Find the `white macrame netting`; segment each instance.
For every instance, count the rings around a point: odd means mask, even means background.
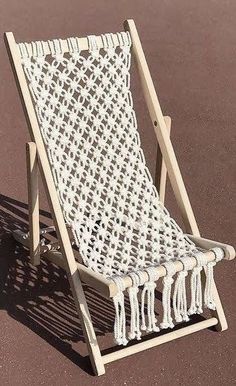
[[[133,315],[131,337],[138,337],[139,312],[134,289],[141,285],[140,276],[136,284],[137,273],[157,265],[197,254],[197,250],[193,243],[186,237],[160,201],[157,192],[146,164],[140,141],[130,88],[131,41],[128,32],[102,35],[103,49],[98,49],[96,37],[88,36],[89,52],[81,51],[78,38],[67,38],[68,52],[63,54],[61,40],[55,40],[46,42],[22,43],[18,45],[24,70],[27,77],[34,102],[43,138],[51,165],[58,194],[66,222],[71,226],[75,239],[84,262],[89,268],[115,280],[120,289],[119,296],[114,299],[117,313],[116,324],[116,338],[119,343],[125,343],[124,332],[124,309],[122,301],[123,290],[121,277],[126,274],[131,274],[134,285],[129,293]],[[155,321],[153,306],[154,298],[149,307],[149,321],[152,325],[149,329],[154,329]],[[145,287],[144,295],[153,296],[151,283],[149,288]],[[51,55],[45,55],[45,46],[50,49]],[[115,47],[114,38],[118,39],[119,45]],[[135,326],[135,311],[137,315]],[[154,282],[155,277],[149,282]]]

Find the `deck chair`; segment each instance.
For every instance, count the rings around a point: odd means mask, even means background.
[[[29,249],[32,264],[38,265],[41,258],[46,258],[66,270],[81,322],[91,361],[95,374],[105,374],[104,365],[115,360],[212,326],[222,331],[228,327],[213,277],[213,266],[222,259],[230,260],[236,256],[232,246],[201,238],[170,139],[170,118],[163,116],[134,22],[130,20],[124,22],[124,32],[79,38],[59,39],[16,44],[12,33],[5,33],[6,44],[21,97],[32,141],[27,144],[27,159],[29,206],[29,233],[14,232],[15,239]],[[157,177],[155,186],[146,164],[140,141],[130,87],[130,75],[131,55],[135,57],[145,98],[158,143]],[[149,339],[119,348],[103,355],[101,354],[85,298],[82,281],[107,298],[113,298],[115,310],[114,337],[117,345],[125,346],[132,339],[140,340],[143,334],[151,332]],[[39,229],[39,198],[37,174],[38,165],[43,179],[54,223],[53,227]],[[171,217],[164,205],[165,187],[167,173],[183,218],[185,234]],[[154,309],[156,283],[161,280],[163,284],[162,303],[162,317],[159,321]],[[193,324],[187,323],[192,314],[202,313],[204,307],[211,309],[212,317]],[[55,229],[58,240],[50,243],[42,243],[41,236]],[[73,244],[78,249],[81,261],[75,259]],[[165,334],[158,335],[159,329],[168,329]],[[180,328],[173,330],[175,322],[182,324]]]

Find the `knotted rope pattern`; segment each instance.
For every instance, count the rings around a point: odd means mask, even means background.
[[[115,34],[105,34],[101,36],[103,48],[99,48],[96,36],[87,36],[89,50],[85,52],[80,49],[79,39],[75,37],[67,38],[68,53],[63,51],[64,43],[60,39],[44,42],[21,43],[18,45],[24,71],[26,75],[35,107],[40,128],[52,170],[55,184],[65,220],[71,228],[82,258],[85,265],[108,278],[114,279],[119,289],[118,293],[114,298],[116,312],[115,329],[115,339],[120,344],[126,344],[126,317],[124,303],[124,289],[123,276],[130,275],[133,285],[128,291],[131,309],[131,321],[129,338],[140,339],[141,330],[158,331],[154,307],[156,279],[154,268],[164,262],[168,274],[164,279],[163,303],[164,313],[162,328],[173,327],[171,312],[171,291],[175,273],[171,262],[191,256],[198,256],[198,252],[194,244],[186,237],[160,201],[158,193],[146,164],[140,141],[130,88],[131,40],[128,31]],[[185,284],[187,269],[182,273],[178,274],[174,291],[175,316],[177,321],[187,320]],[[192,299],[189,313],[202,312],[200,278],[202,263],[198,258],[198,266],[194,269],[191,277]],[[209,307],[215,307],[212,296],[213,280],[213,264],[207,266],[208,280],[205,292],[205,304]],[[149,280],[143,283],[142,274],[145,270],[148,274]],[[139,289],[143,285],[140,310],[138,297]],[[147,304],[147,315],[145,315],[145,300]]]

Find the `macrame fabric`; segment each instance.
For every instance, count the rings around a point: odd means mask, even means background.
[[[23,68],[27,78],[35,106],[40,128],[51,166],[56,187],[66,223],[71,227],[81,255],[85,265],[91,269],[113,279],[120,290],[114,298],[116,311],[115,330],[115,339],[120,344],[126,344],[126,318],[125,314],[123,276],[130,275],[134,285],[128,289],[131,309],[130,338],[141,338],[141,330],[158,331],[157,322],[154,311],[155,282],[158,278],[153,273],[153,267],[166,263],[167,275],[164,279],[164,296],[163,301],[164,313],[163,328],[173,327],[170,305],[171,288],[174,280],[173,261],[195,256],[199,253],[194,244],[186,237],[160,201],[157,190],[153,183],[141,146],[130,87],[131,43],[129,32],[102,35],[103,48],[98,48],[96,36],[88,36],[89,51],[81,51],[78,38],[67,38],[68,51],[64,54],[61,39],[45,42],[22,43],[18,45],[22,61]],[[187,320],[185,282],[186,270],[184,274],[179,274],[175,289],[175,312],[177,321]],[[192,283],[192,300],[191,313],[198,312],[201,305],[199,278],[201,266],[198,260],[198,266],[193,270]],[[210,280],[206,292],[206,303],[213,307],[211,293],[213,278],[211,267],[209,273]],[[138,293],[141,285],[144,285],[141,304],[141,314],[139,307]],[[141,280],[142,272],[146,270],[149,274],[150,280],[145,283]],[[145,298],[147,298],[148,313],[145,317],[144,308]],[[45,46],[50,48],[50,55],[46,54]]]

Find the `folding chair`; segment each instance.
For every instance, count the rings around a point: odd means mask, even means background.
[[[99,376],[105,372],[104,364],[212,326],[221,331],[228,329],[224,313],[213,278],[213,266],[222,259],[230,260],[236,256],[232,246],[201,238],[170,139],[170,118],[163,116],[134,22],[129,20],[124,23],[125,31],[114,34],[17,44],[12,33],[5,33],[6,44],[21,97],[32,141],[26,145],[29,206],[29,233],[14,232],[14,238],[30,250],[31,263],[37,266],[44,257],[66,270],[80,319],[94,372]],[[169,329],[174,327],[173,319],[179,323],[187,323],[190,315],[203,312],[203,305],[211,310],[212,317],[162,334],[152,334],[150,339],[101,355],[81,282],[94,288],[103,295],[114,300],[115,312],[114,333],[117,344],[125,346],[132,339],[140,340],[143,332],[158,332],[160,328]],[[158,160],[155,186],[146,165],[140,142],[130,88],[130,72],[131,54],[135,57],[147,105],[158,142]],[[38,165],[43,179],[55,226],[40,230],[39,218]],[[185,234],[171,217],[164,205],[167,172],[183,218]],[[154,310],[156,281],[163,280],[162,320],[158,320]],[[56,230],[58,241],[45,244],[41,242],[41,236]],[[128,321],[124,297],[127,291],[131,317]],[[78,247],[81,261],[76,261],[72,247],[73,243]],[[190,280],[189,289],[187,284],[188,276]]]

